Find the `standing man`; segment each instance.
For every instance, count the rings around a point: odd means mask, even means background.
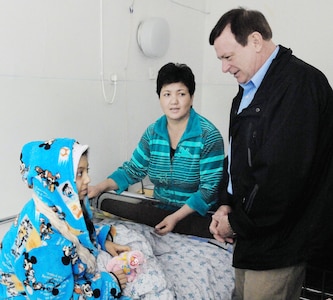
[[[325,76],[318,70],[294,56],[291,50],[273,43],[271,29],[262,12],[237,8],[225,13],[219,20],[211,32],[209,40],[222,64],[222,72],[232,74],[239,84],[239,92],[233,100],[230,115],[229,139],[230,145],[228,156],[227,182],[221,206],[214,215],[209,229],[216,239],[223,242],[235,243],[233,262],[235,269],[235,288],[233,299],[260,300],[284,299],[288,300],[299,299],[305,274],[306,260],[332,238],[333,196],[333,92]]]

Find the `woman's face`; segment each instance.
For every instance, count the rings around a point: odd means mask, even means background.
[[[162,87],[160,94],[160,104],[163,111],[169,120],[179,121],[184,119],[188,117],[190,112],[190,109],[193,103],[193,98],[190,94],[187,87],[181,81],[176,83],[167,84]]]
[[[78,166],[76,177],[76,184],[80,200],[83,200],[86,195],[87,195],[88,191],[88,185],[90,182],[90,178],[88,174],[88,162],[87,155],[83,155],[80,159]]]

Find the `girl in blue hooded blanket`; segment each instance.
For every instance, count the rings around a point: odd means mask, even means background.
[[[2,240],[0,251],[0,299],[130,299],[120,294],[128,281],[122,270],[114,274],[98,270],[96,261],[99,251],[106,251],[113,255],[130,250],[128,246],[122,246],[112,242],[112,236],[113,228],[108,225],[98,226],[93,224],[91,220],[92,215],[87,197],[87,190],[90,179],[88,173],[87,145],[82,145],[72,139],[64,138],[59,138],[47,141],[35,141],[24,145],[21,154],[21,170],[22,178],[33,191],[32,199],[26,204]]]

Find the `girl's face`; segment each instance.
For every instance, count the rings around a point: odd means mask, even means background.
[[[160,92],[160,104],[163,111],[169,120],[173,120],[178,121],[182,120],[188,117],[190,112],[190,109],[193,103],[193,98],[190,94],[187,87],[181,82],[167,84],[163,86]]]
[[[82,201],[87,194],[88,192],[88,185],[90,182],[90,178],[88,174],[88,160],[87,155],[83,155],[80,159],[78,166],[76,177],[76,184],[78,192],[79,198]]]

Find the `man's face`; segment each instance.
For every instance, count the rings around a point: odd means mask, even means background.
[[[218,58],[222,63],[222,72],[227,73],[227,72],[233,75],[239,83],[243,83],[244,84],[248,82],[258,70],[259,68],[257,64],[257,49],[255,46],[253,37],[249,34],[247,46],[243,46],[236,41],[234,35],[231,31],[229,24],[222,32],[219,37],[215,40],[214,45],[215,50]]]

